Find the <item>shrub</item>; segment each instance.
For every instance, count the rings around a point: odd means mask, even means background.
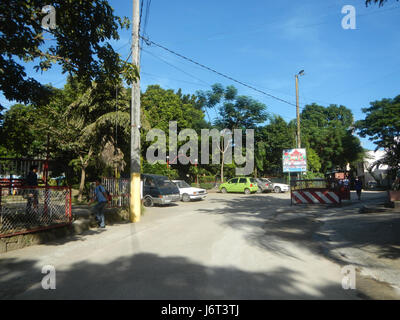
[[[208,190],[213,189],[214,185],[214,183],[200,183],[199,186],[195,183],[190,184],[194,187],[198,187]]]

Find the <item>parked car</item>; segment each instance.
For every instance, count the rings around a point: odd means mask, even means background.
[[[205,189],[190,186],[189,184],[182,180],[172,180],[172,182],[176,184],[179,190],[181,199],[182,201],[187,202],[191,200],[202,200],[206,198],[207,192]]]
[[[271,191],[272,189],[272,181],[271,183],[268,179],[262,178],[256,178],[257,183],[258,187],[257,193],[262,193],[266,191]]]
[[[167,177],[165,176],[149,174],[142,174],[141,178],[143,182],[143,203],[145,207],[150,207],[156,204],[164,205],[179,201],[180,199],[180,195],[178,187]]]
[[[227,182],[223,183],[219,186],[219,190],[223,193],[232,192],[238,192],[242,193],[249,194],[253,192],[257,192],[258,188],[256,180],[254,178],[244,177],[239,177],[231,179]]]
[[[375,181],[368,181],[367,186],[368,189],[374,189],[378,187],[378,183]]]
[[[257,179],[259,189],[261,189],[261,192],[268,191],[272,191],[276,193],[286,192],[290,190],[290,186],[286,184],[277,182],[274,182],[267,178],[257,178],[256,181]]]

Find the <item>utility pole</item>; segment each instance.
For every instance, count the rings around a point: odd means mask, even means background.
[[[302,70],[297,74],[295,75],[296,93],[296,105],[297,123],[297,148],[301,148],[300,127],[300,121],[299,102],[299,94],[298,81],[298,77],[304,75],[304,70]]]
[[[305,75],[304,74],[304,70],[302,70],[297,74],[295,75],[296,91],[296,106],[297,124],[297,148],[301,148],[300,125],[300,121],[299,102],[299,95],[298,80],[299,76]],[[300,173],[297,174],[297,179],[300,180]]]
[[[132,86],[131,122],[131,152],[130,171],[131,175],[130,186],[130,222],[136,222],[140,221],[141,211],[141,200],[140,159],[140,80],[138,77]],[[138,69],[140,72],[139,35],[139,19],[140,13],[139,4],[139,0],[133,0],[132,38],[132,62]]]

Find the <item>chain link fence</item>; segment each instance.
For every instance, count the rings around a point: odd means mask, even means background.
[[[67,187],[20,187],[10,186],[6,187],[0,185],[0,237],[8,236],[36,231],[55,227],[67,224],[72,222],[72,216],[71,189]]]

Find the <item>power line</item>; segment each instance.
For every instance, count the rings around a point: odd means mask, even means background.
[[[284,103],[292,106],[296,106],[296,105],[288,101],[275,96],[258,89],[243,82],[235,79],[228,75],[224,74],[204,65],[178,53],[159,44],[149,39],[142,36],[140,36],[144,41],[146,44],[150,46],[152,44],[179,57],[210,71],[221,76],[241,85],[251,89],[269,97]]]
[[[141,71],[143,72],[140,73],[154,78],[155,78],[159,80],[168,80],[172,81],[185,83],[194,85],[198,85],[206,87],[210,87],[209,86],[208,84],[201,84],[184,80],[180,79],[176,79],[167,77],[161,77],[157,75]]]
[[[151,4],[151,0],[147,0],[146,5],[146,12],[144,21],[144,25],[142,34],[145,35],[146,35],[146,30],[149,18],[150,8]]]
[[[191,74],[176,66],[167,61],[162,58],[155,55],[151,52],[147,50],[143,49],[142,49],[143,51],[157,59],[172,67],[185,74],[207,85],[207,86],[211,86],[211,84]]]
[[[140,9],[139,24],[139,33],[141,30],[141,24],[142,18],[143,6],[144,0],[142,0],[141,3]]]
[[[145,36],[147,35],[146,31],[149,18],[150,8],[151,4],[151,0],[146,0],[146,6],[144,19],[144,23],[142,25],[142,20],[143,8],[144,0],[142,0],[141,3],[140,13],[139,26],[139,33]],[[143,37],[140,42],[140,59],[142,54],[141,49],[143,46]]]

